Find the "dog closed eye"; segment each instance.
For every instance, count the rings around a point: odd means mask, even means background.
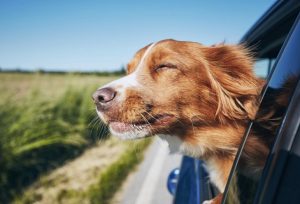
[[[169,40],[164,40],[149,45],[139,50],[128,65],[127,76],[105,85],[101,90],[109,88],[117,94],[105,103],[97,102],[97,113],[108,125],[113,134],[123,139],[133,139],[157,135],[168,142],[173,150],[205,160],[209,169],[211,178],[221,192],[223,192],[236,152],[238,148],[248,120],[253,118],[256,112],[256,102],[262,86],[262,82],[254,76],[252,66],[254,61],[245,47],[238,45],[219,45],[208,47],[198,43],[192,42]]]
[[[154,68],[154,71],[159,72],[157,71],[162,71],[168,69],[177,69],[177,66],[173,64],[169,63],[164,63],[160,64]]]

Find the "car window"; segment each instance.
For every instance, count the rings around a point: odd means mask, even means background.
[[[269,154],[269,150],[271,149],[283,119],[295,86],[299,79],[300,71],[300,60],[299,56],[300,50],[300,23],[298,18],[297,22],[293,29],[293,31],[288,38],[289,39],[284,45],[274,66],[274,70],[266,87],[263,96],[256,118],[253,122],[250,122],[249,128],[235,162],[224,196],[223,203],[241,203],[245,204],[249,203],[253,203],[258,186],[260,181],[264,166]],[[268,66],[269,61],[261,61],[256,64],[263,67]],[[267,71],[261,71],[261,74],[267,74]]]
[[[256,75],[257,76],[261,78],[266,79],[271,71],[276,59],[277,58],[259,58],[261,59],[257,59],[254,65],[254,72]]]

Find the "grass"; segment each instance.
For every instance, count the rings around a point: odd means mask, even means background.
[[[93,131],[89,124],[94,115],[94,108],[90,97],[93,91],[102,84],[112,80],[114,77],[81,76],[69,75],[33,74],[0,74],[0,143],[0,203],[8,203],[41,175],[63,164],[66,160],[76,157],[81,153],[97,139],[105,135],[105,131]]]
[[[92,204],[107,204],[111,203],[116,192],[121,188],[122,184],[132,170],[133,171],[139,162],[143,159],[145,150],[151,142],[151,138],[146,140],[133,141],[118,143],[118,149],[122,148],[122,152],[114,152],[114,155],[108,155],[107,159],[113,161],[108,165],[106,166],[102,164],[100,169],[98,169],[96,174],[90,176],[93,183],[87,186],[86,187],[86,182],[80,182],[80,188],[74,186],[74,182],[77,178],[71,178],[66,174],[54,172],[54,175],[42,178],[39,182],[34,184],[34,187],[29,190],[21,197],[13,203],[18,204],[45,203],[71,204],[75,203]],[[100,144],[102,145],[106,145],[112,142],[117,141],[113,139]],[[58,188],[55,194],[53,188]],[[71,180],[72,185],[67,183]],[[75,170],[73,164],[73,170]],[[49,195],[45,195],[49,192]]]
[[[143,159],[143,153],[150,143],[151,140],[150,139],[139,141],[138,145],[141,151],[136,151],[136,149],[131,146],[128,146],[127,150],[123,153],[119,159],[108,167],[105,171],[101,173],[98,179],[98,183],[90,187],[90,188],[86,193],[90,200],[90,204],[109,204],[111,199],[115,193],[119,190],[123,181],[137,164]]]

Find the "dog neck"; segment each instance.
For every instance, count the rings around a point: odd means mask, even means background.
[[[242,137],[245,130],[245,124],[240,124],[236,123],[233,125],[226,125],[222,124],[211,126],[194,126],[185,132],[185,135],[170,135],[162,134],[158,135],[161,139],[165,141],[169,144],[170,152],[175,153],[177,152],[186,155],[194,157],[203,159],[205,160],[206,158],[216,154],[229,155],[235,154],[239,146]]]
[[[232,125],[227,125],[207,126],[203,126],[193,127],[192,130],[185,135],[158,135],[161,139],[165,141],[169,144],[169,148],[171,153],[179,153],[196,158],[198,158],[205,161],[208,172],[212,181],[218,188],[222,192],[224,191],[227,179],[230,172],[231,167],[243,135],[246,126],[243,124],[237,124]]]

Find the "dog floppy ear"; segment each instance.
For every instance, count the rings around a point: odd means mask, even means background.
[[[241,45],[222,45],[215,45],[211,47],[205,47],[203,52],[205,56],[206,61],[204,65],[208,76],[211,87],[216,96],[218,104],[216,112],[216,116],[222,123],[227,119],[254,119],[257,108],[257,99],[262,87],[262,81],[255,76],[253,72],[253,60],[248,50]]]

